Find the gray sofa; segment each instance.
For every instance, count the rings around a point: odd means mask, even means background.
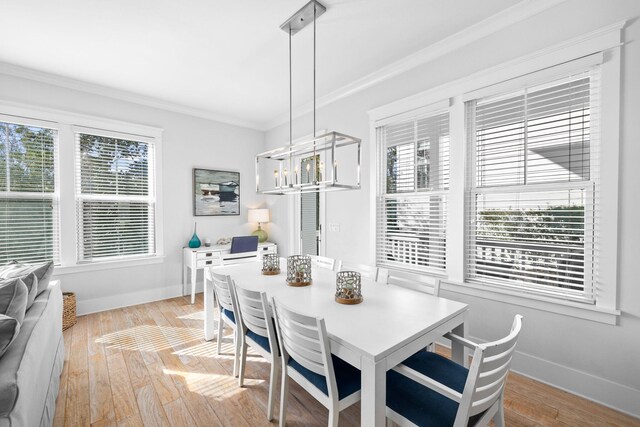
[[[55,412],[55,405],[64,358],[64,344],[62,332],[62,320],[63,300],[59,281],[52,281],[46,290],[37,296],[33,304],[27,311],[22,325],[17,337],[0,360],[0,427],[23,427],[48,426],[52,425]]]

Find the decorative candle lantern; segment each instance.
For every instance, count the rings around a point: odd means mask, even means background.
[[[293,255],[288,257],[287,262],[287,284],[290,286],[294,286],[298,287],[310,285],[312,281],[311,272],[311,258],[306,255]]]
[[[280,259],[278,254],[264,254],[262,258],[263,262],[262,275],[276,275],[280,273]]]
[[[363,298],[361,292],[361,277],[360,273],[352,271],[339,271],[336,276],[336,290],[335,299],[338,303],[345,304],[357,304],[363,301]]]

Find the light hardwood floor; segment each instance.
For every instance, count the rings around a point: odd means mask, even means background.
[[[78,317],[78,324],[64,332],[66,351],[59,395],[56,404],[54,426],[252,426],[270,425],[265,416],[269,370],[268,363],[258,356],[249,357],[246,373],[245,388],[239,388],[231,375],[233,360],[230,354],[216,355],[214,342],[203,341],[202,294],[194,305],[190,305],[187,298],[177,298]],[[509,377],[505,395],[506,421],[507,426],[640,426],[640,421],[605,407],[513,373]],[[327,422],[327,411],[302,389],[291,382],[287,424],[293,426],[324,426]],[[359,404],[340,414],[340,426],[359,426]],[[223,352],[231,353],[231,343],[223,345]]]

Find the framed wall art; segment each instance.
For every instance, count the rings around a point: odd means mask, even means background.
[[[193,168],[193,174],[194,216],[217,216],[240,215],[240,172],[223,171]]]

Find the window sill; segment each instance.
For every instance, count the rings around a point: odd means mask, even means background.
[[[57,276],[93,271],[107,270],[156,264],[161,264],[164,260],[164,256],[160,255],[156,256],[123,260],[119,260],[95,262],[80,264],[62,266],[55,266],[54,271],[54,275]]]
[[[529,294],[525,296],[517,292],[498,288],[486,287],[481,287],[467,283],[459,283],[442,280],[442,289],[446,291],[492,300],[539,310],[612,325],[616,325],[621,312],[619,310],[601,307],[572,301],[560,300],[538,295],[533,295]]]

